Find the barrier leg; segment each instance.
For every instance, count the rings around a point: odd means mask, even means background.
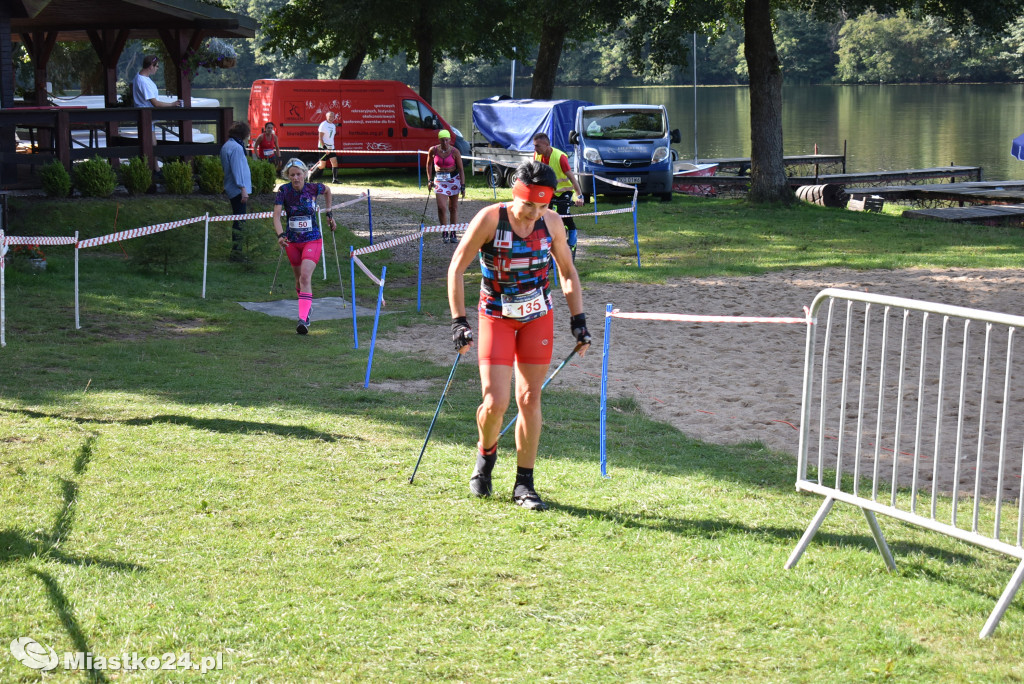
[[[369,239],[370,245],[373,245],[373,232],[372,209],[372,204],[370,194],[370,189],[367,189],[368,220],[369,232]]]
[[[896,572],[896,565],[890,549],[885,539],[875,513],[865,508],[861,508],[864,514],[870,527],[877,547],[883,558],[888,570],[891,572]]]
[[[637,260],[638,269],[641,267],[638,232],[637,219],[637,197],[634,193],[633,204],[633,212],[634,234],[634,240],[636,248]]]
[[[1013,598],[1024,580],[1024,560],[1018,566],[1011,579],[986,622],[979,636],[982,638],[986,638],[992,635]]]
[[[608,303],[606,307],[606,315],[604,337],[600,394],[600,428],[599,433],[600,455],[600,469],[602,477],[607,477],[606,434],[607,412],[607,383],[609,356],[612,304]]]
[[[202,290],[201,298],[205,299],[207,279],[208,259],[209,229],[209,211],[205,215],[204,238],[203,267]]]
[[[784,566],[785,569],[792,569],[796,565],[827,515],[832,509],[835,499],[831,497],[827,497],[823,502],[813,519]]]
[[[378,327],[383,297],[386,273],[386,266],[382,267],[381,282],[379,289],[373,328],[372,331],[371,342],[364,383],[364,388],[367,388],[369,383],[375,347],[375,343]]]
[[[80,321],[79,283],[79,257],[78,234],[78,230],[75,233],[75,240],[76,240],[74,256],[75,260],[74,265],[74,290],[75,312],[75,330],[81,330]]]
[[[0,229],[0,348],[6,347],[5,330],[5,316],[6,312],[5,307],[5,287],[6,255],[4,251],[4,238],[3,231]],[[76,321],[77,319],[77,244],[76,246]]]
[[[421,300],[422,284],[423,262],[424,238],[424,226],[421,222],[420,228],[419,245],[419,252],[417,276],[417,312],[421,311]]]
[[[358,350],[358,331],[356,309],[355,271],[354,258],[352,254],[354,247],[350,245],[350,270],[352,301],[352,315],[354,342],[354,348]]]

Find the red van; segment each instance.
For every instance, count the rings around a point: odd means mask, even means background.
[[[275,124],[283,157],[296,156],[313,159],[313,154],[288,154],[287,149],[315,150],[318,146],[318,127],[330,110],[336,113],[335,149],[340,153],[339,165],[346,168],[411,167],[424,163],[424,155],[386,153],[424,151],[436,143],[438,129],[448,129],[455,138],[462,137],[409,86],[397,81],[286,79],[260,79],[252,84],[247,118],[254,132],[260,131],[267,121]]]

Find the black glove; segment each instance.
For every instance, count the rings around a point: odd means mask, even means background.
[[[577,342],[590,345],[591,337],[586,325],[586,318],[585,314],[582,313],[572,316],[570,323],[572,335],[576,338]]]
[[[455,349],[457,352],[472,342],[473,338],[473,333],[466,317],[462,316],[452,319],[452,337]]]

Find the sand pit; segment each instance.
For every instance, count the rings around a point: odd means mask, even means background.
[[[652,419],[668,423],[691,437],[721,445],[760,441],[772,449],[796,456],[797,448],[805,333],[804,325],[694,324],[614,319],[609,367],[609,394],[634,397]],[[622,311],[738,316],[800,316],[819,291],[830,286],[1019,315],[1024,297],[1024,270],[987,270],[969,269],[870,271],[862,272],[834,268],[814,271],[787,271],[754,276],[674,279],[662,285],[584,283],[584,302],[594,340],[592,351],[563,370],[551,388],[568,387],[599,393],[605,305],[609,302]],[[448,367],[452,357],[447,320],[407,328],[377,340],[381,349],[407,352]],[[572,350],[573,341],[567,330],[568,316],[564,300],[556,293],[554,366]],[[484,202],[467,203],[461,216],[468,219]],[[586,240],[600,240],[602,236],[581,236],[581,257],[586,258]],[[408,211],[421,212],[422,201],[411,200]],[[444,248],[434,257],[444,259]],[[465,361],[475,363],[474,353]]]

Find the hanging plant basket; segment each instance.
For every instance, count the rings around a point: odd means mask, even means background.
[[[234,68],[237,63],[237,59],[233,57],[226,57],[219,59],[216,66],[223,68]]]

